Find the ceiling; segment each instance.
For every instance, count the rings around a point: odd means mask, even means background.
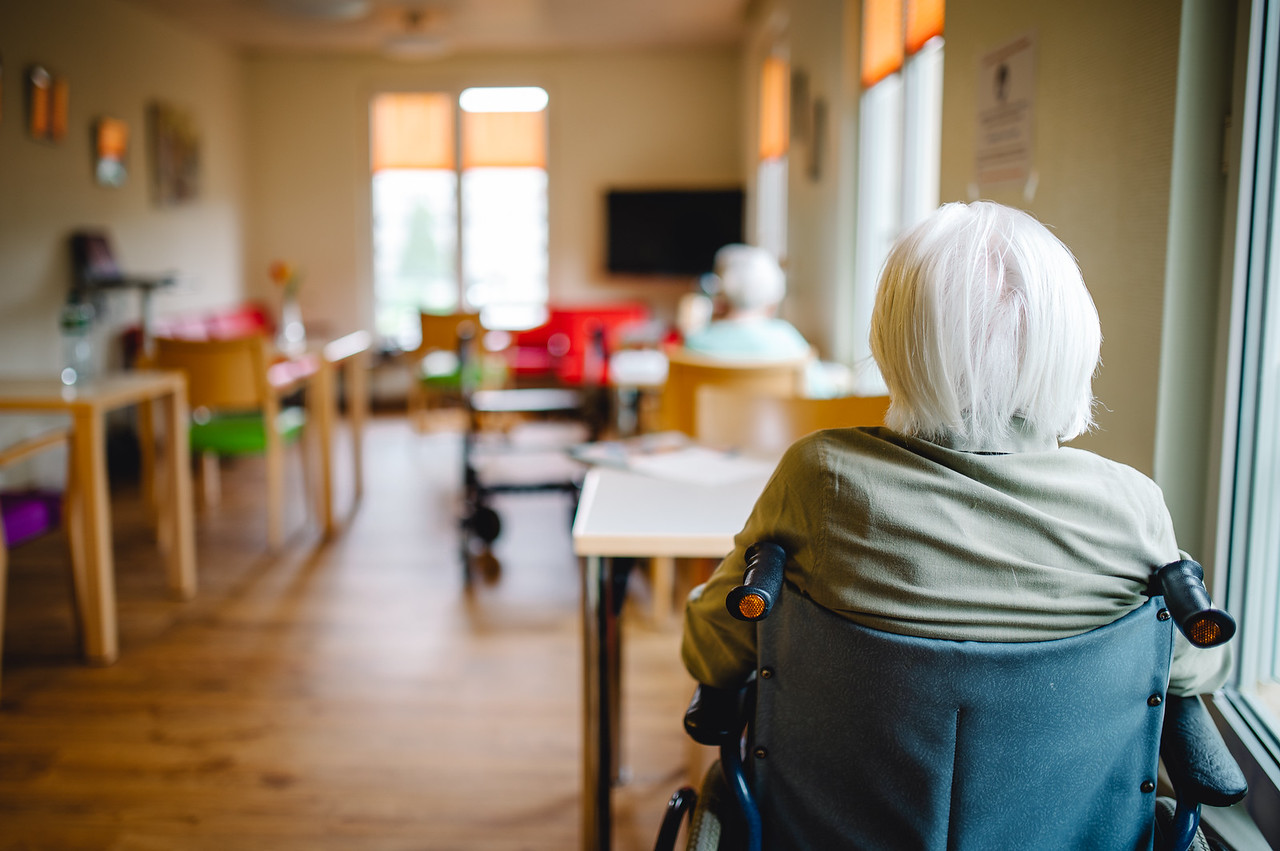
[[[605,49],[733,43],[741,37],[747,0],[128,0],[134,4],[191,27],[246,52],[371,53],[421,59],[470,52]]]

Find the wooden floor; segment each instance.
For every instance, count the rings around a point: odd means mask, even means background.
[[[366,453],[366,497],[341,537],[325,546],[297,514],[287,551],[273,558],[265,555],[264,469],[252,458],[224,468],[222,507],[200,513],[198,525],[199,594],[187,603],[169,599],[153,537],[135,487],[117,486],[113,497],[121,658],[107,668],[86,667],[79,660],[61,535],[17,547],[12,556],[0,706],[0,849],[111,849],[115,851],[293,849],[576,849],[581,831],[581,672],[580,567],[570,552],[568,499],[557,495],[512,496],[498,504],[505,526],[497,548],[504,572],[497,584],[464,593],[455,554],[460,442],[455,434],[416,434],[398,417],[380,417],[371,424]],[[691,684],[678,661],[678,630],[652,625],[636,610],[625,619],[624,761],[632,779],[615,794],[616,849],[650,848],[666,798],[682,780],[689,753],[679,721]],[[339,497],[350,500],[350,482],[339,481]]]

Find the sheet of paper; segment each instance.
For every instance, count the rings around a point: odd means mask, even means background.
[[[665,479],[704,485],[722,485],[765,475],[772,471],[775,463],[696,446],[632,457],[628,465],[632,470]]]

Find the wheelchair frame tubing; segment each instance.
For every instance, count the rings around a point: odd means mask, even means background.
[[[1172,843],[1170,847],[1173,851],[1186,851],[1190,848],[1198,830],[1200,819],[1200,803],[1187,805],[1179,797],[1177,801],[1172,825],[1173,831]]]
[[[739,741],[722,744],[720,751],[720,758],[722,770],[737,802],[744,821],[747,834],[746,851],[762,851],[762,822],[759,810],[747,780],[742,760]]]

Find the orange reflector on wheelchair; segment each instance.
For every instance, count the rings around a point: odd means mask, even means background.
[[[1192,644],[1198,647],[1209,647],[1217,643],[1221,634],[1221,626],[1214,620],[1207,617],[1200,617],[1187,624],[1184,633]]]
[[[739,600],[738,605],[739,612],[748,620],[753,620],[757,619],[764,614],[766,607],[766,602],[761,596],[754,594],[746,594]]]

